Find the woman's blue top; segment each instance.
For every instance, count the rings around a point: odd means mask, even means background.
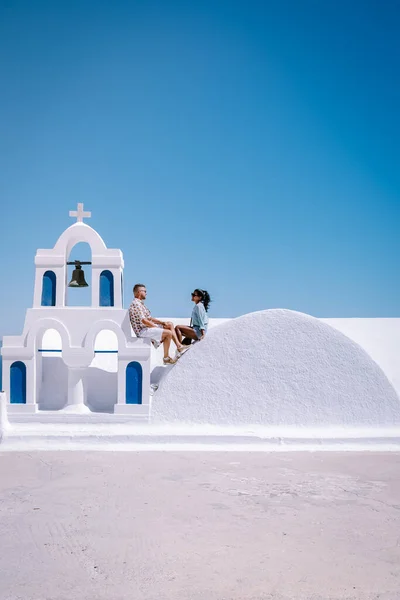
[[[200,302],[194,306],[192,313],[192,327],[207,331],[208,325],[208,316],[203,303]]]

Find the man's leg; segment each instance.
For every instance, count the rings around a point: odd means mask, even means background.
[[[174,328],[173,323],[167,323],[165,326],[164,331],[166,332],[170,332],[172,337],[172,341],[174,342],[176,346],[178,351],[182,350],[182,346],[181,341],[178,337]]]
[[[162,334],[161,341],[163,342],[164,354],[164,358],[170,357],[169,356],[169,350],[171,342],[172,337],[172,333],[169,329],[165,329]]]

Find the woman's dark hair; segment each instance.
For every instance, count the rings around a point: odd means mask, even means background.
[[[209,293],[205,290],[200,289],[196,289],[194,293],[200,294],[201,300],[207,313],[209,305],[210,304],[211,300]]]

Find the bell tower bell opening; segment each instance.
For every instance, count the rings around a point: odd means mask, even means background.
[[[86,242],[79,242],[73,246],[67,259],[66,280],[66,306],[91,306],[92,300],[91,290],[92,280],[92,269],[91,265],[92,259],[92,253],[90,245]]]

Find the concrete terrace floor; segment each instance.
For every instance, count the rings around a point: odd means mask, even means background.
[[[60,452],[0,453],[0,600],[326,600],[331,599],[400,600],[400,453],[257,453],[215,452],[208,453],[124,452]]]

